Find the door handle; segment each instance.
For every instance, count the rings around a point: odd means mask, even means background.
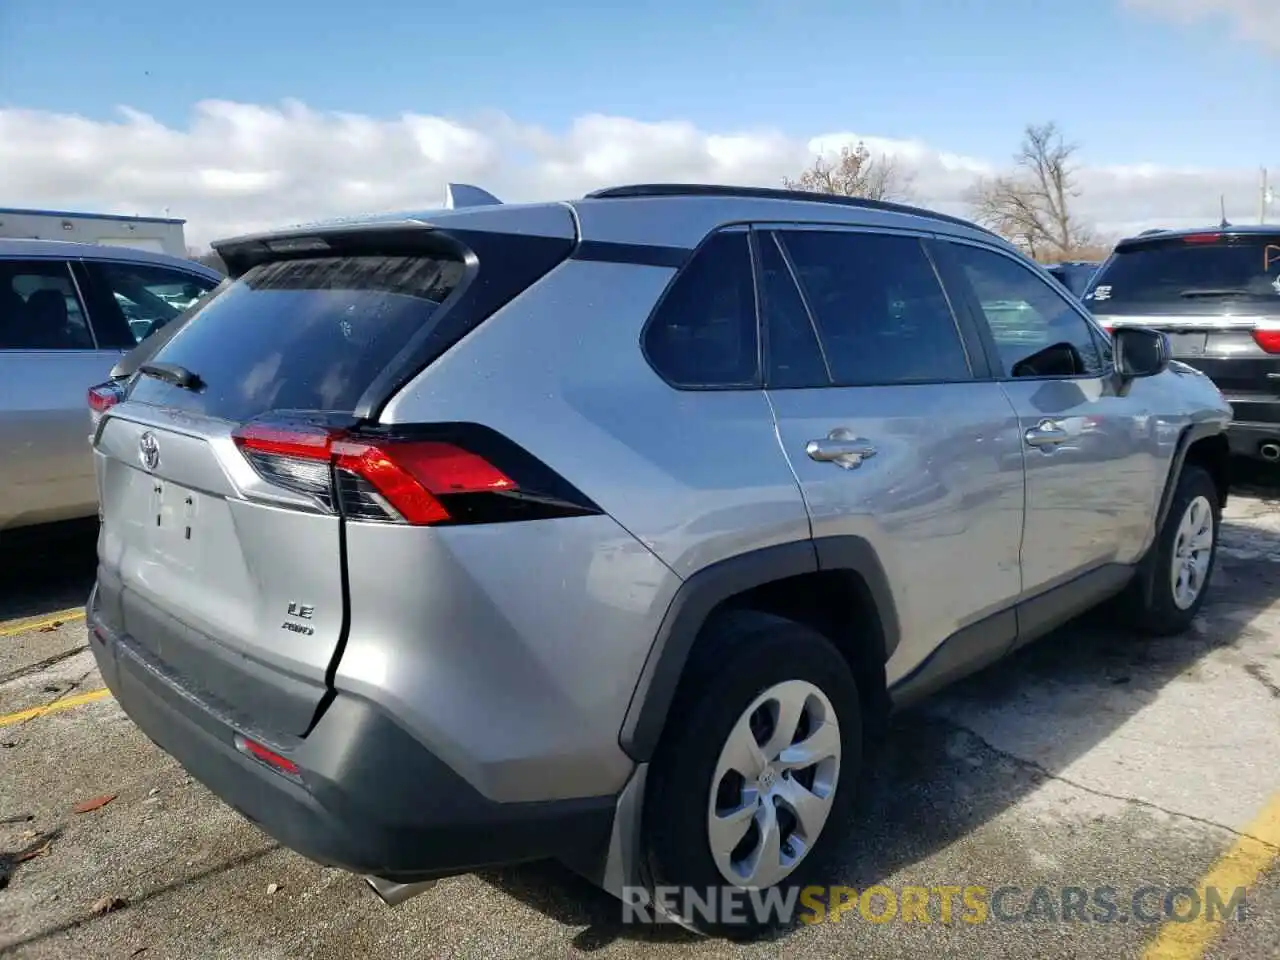
[[[854,436],[851,431],[844,428],[836,428],[830,432],[827,438],[811,440],[806,444],[806,454],[813,460],[819,462],[831,462],[847,470],[859,467],[863,461],[876,455],[876,449],[867,439]]]
[[[1040,421],[1036,427],[1027,430],[1024,436],[1025,441],[1028,445],[1039,448],[1053,447],[1070,439],[1070,435],[1057,421],[1046,419]]]

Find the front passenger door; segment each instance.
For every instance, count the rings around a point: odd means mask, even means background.
[[[1089,602],[1093,593],[1111,589],[1145,544],[1158,491],[1156,452],[1145,428],[1149,414],[1140,385],[1127,396],[1119,395],[1113,378],[1109,343],[1063,293],[1017,258],[1002,251],[957,240],[936,244],[954,299],[966,305],[978,321],[994,372],[1018,414],[1026,466],[1026,521],[1022,553],[1023,588],[1027,597],[1042,595],[1048,602],[1030,605],[1020,616],[1020,632],[1034,633],[1053,625],[1039,622],[1043,617],[1060,622],[1069,607]],[[1065,585],[1061,604],[1051,601],[1049,591]]]

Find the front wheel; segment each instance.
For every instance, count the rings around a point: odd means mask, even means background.
[[[1152,548],[1152,587],[1149,597],[1143,598],[1136,588],[1125,598],[1126,610],[1133,625],[1143,632],[1157,636],[1173,635],[1187,630],[1205,601],[1215,562],[1221,516],[1219,492],[1210,474],[1199,466],[1188,463],[1181,472],[1169,512]]]
[[[708,624],[680,690],[650,774],[643,825],[653,886],[687,923],[706,932],[751,933],[789,919],[763,904],[784,904],[795,897],[825,851],[837,843],[846,821],[862,754],[862,723],[857,685],[846,661],[825,637],[802,624],[750,611],[731,613]]]

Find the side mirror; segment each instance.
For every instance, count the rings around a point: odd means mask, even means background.
[[[1115,371],[1120,377],[1127,380],[1158,375],[1168,368],[1171,358],[1171,348],[1167,336],[1162,332],[1140,327],[1118,327],[1113,334]]]

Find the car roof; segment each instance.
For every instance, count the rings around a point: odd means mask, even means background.
[[[426,210],[356,216],[294,226],[216,241],[213,246],[227,259],[258,245],[277,244],[284,240],[340,233],[437,226],[453,229],[500,229],[572,239],[688,249],[696,246],[715,228],[737,222],[770,223],[822,223],[919,230],[978,240],[1016,251],[1013,245],[984,227],[958,217],[911,205],[798,191],[713,184],[639,184],[601,189],[576,200],[507,205],[474,187],[480,198],[465,197],[462,204]]]
[[[219,272],[197,261],[143,249],[81,242],[16,238],[0,238],[0,258],[28,257],[107,260],[175,267],[214,278],[222,276]]]

